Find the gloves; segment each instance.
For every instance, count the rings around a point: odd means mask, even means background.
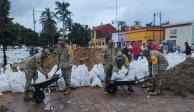
[[[118,70],[117,66],[114,66],[113,69],[114,72],[118,72]]]

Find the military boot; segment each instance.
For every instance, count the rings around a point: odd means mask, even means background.
[[[33,99],[29,96],[28,92],[25,92],[24,95],[24,100],[30,100]]]
[[[70,94],[71,88],[69,87],[68,86],[64,92],[64,95],[66,95]]]

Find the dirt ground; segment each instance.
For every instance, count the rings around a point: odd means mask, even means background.
[[[190,58],[185,61],[167,71],[166,77],[165,77],[163,85],[164,87],[164,89],[170,90],[175,93],[179,95],[187,96],[191,94],[194,94],[194,68],[193,64],[194,62],[194,58]]]
[[[113,96],[107,93],[100,88],[82,88],[74,89],[72,90],[70,95],[66,96],[64,96],[62,92],[57,92],[57,91],[51,94],[54,103],[53,103],[55,108],[55,112],[194,112],[194,99],[191,99],[187,97],[172,96],[167,94],[165,96],[165,94],[158,96],[147,97],[147,93],[144,89],[137,87],[135,87],[135,92],[133,93],[126,92],[122,90],[120,90]],[[45,112],[43,103],[38,104],[32,101],[24,102],[23,97],[23,93],[6,93],[2,96],[0,96],[0,112]]]
[[[86,64],[86,65],[90,71],[91,68],[92,70],[93,65],[98,64],[101,62],[101,55],[100,53],[101,49],[99,48],[79,48],[75,50],[74,49],[73,58],[73,62],[75,65]]]

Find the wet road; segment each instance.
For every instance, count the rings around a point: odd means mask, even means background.
[[[187,98],[169,95],[164,95],[152,97],[148,98],[146,93],[145,90],[139,88],[135,88],[135,92],[131,93],[125,92],[121,90],[116,95],[112,96],[105,92],[101,89],[93,88],[81,88],[77,89],[73,89],[70,95],[66,96],[64,96],[62,92],[55,92],[51,94],[53,101],[53,107],[55,108],[55,112],[194,112],[194,99]],[[2,96],[0,96],[0,112],[45,112],[43,102],[38,104],[30,101],[26,103],[23,99],[23,94],[21,93],[6,93]]]

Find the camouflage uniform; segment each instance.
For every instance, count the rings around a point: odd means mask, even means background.
[[[63,77],[65,81],[66,86],[66,90],[69,89],[70,89],[71,75],[71,60],[70,56],[68,52],[68,47],[66,46],[64,47],[58,46],[57,50],[58,54],[59,57],[57,58],[59,58],[58,63],[58,64],[61,69],[63,76]]]
[[[119,70],[120,70],[125,63],[126,56],[119,51],[117,54],[116,59],[116,65]]]
[[[25,72],[26,81],[25,88],[25,98],[29,98],[29,94],[28,93],[32,80],[32,78],[35,82],[38,77],[38,73],[37,69],[42,73],[44,74],[45,73],[43,67],[43,63],[40,62],[40,57],[36,55],[35,55],[33,56],[32,56],[24,68],[20,69]]]
[[[150,56],[155,56],[157,60],[157,64],[152,64],[152,74],[154,78],[153,81],[153,89],[156,91],[160,91],[160,87],[162,83],[162,79],[164,79],[166,70],[167,70],[168,65],[169,65],[167,60],[163,55],[163,54],[157,51],[150,51]]]
[[[114,62],[115,50],[114,48],[103,48],[101,51],[103,62],[104,69],[105,75],[105,88],[111,83],[111,79]],[[109,42],[110,44],[110,41]]]

